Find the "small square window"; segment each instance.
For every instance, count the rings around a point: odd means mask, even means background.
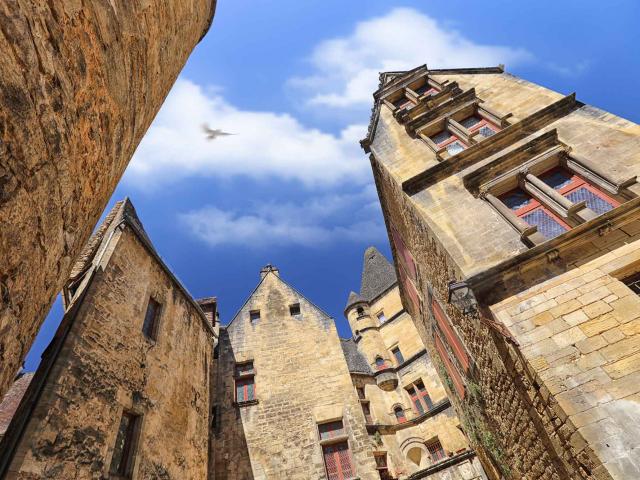
[[[387,320],[387,319],[383,311],[382,311],[378,313],[377,316],[379,323],[382,324],[386,322]]]
[[[289,306],[290,315],[293,316],[299,316],[301,313],[300,304],[298,303],[296,303]]]
[[[260,310],[253,310],[249,312],[249,315],[251,323],[257,323],[260,319]]]
[[[158,331],[158,323],[161,307],[160,303],[153,299],[154,298],[149,298],[149,300],[146,311],[142,330],[146,337],[152,340],[156,340]]]
[[[404,358],[401,351],[400,351],[399,347],[396,347],[392,349],[391,352],[394,356],[398,365],[404,363]]]

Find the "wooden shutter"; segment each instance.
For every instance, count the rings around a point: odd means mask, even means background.
[[[437,333],[435,336],[435,344],[436,348],[447,371],[453,383],[455,389],[460,398],[463,399],[465,395],[465,391],[464,382],[460,374],[451,361],[444,345],[440,339],[440,337]]]
[[[466,373],[468,373],[470,365],[470,361],[465,349],[459,337],[453,328],[437,300],[432,295],[432,307],[434,316],[438,326],[444,335],[445,339],[452,350],[456,358]]]
[[[328,480],[344,480],[353,477],[353,469],[348,445],[346,441],[323,446],[323,454]]]
[[[390,229],[391,230],[392,238],[393,243],[399,258],[401,261],[401,266],[404,266],[408,275],[414,280],[416,279],[417,271],[414,259],[412,255],[406,246],[402,238],[396,229],[392,225]]]

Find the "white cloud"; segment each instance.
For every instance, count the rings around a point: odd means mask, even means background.
[[[311,56],[311,62],[316,72],[308,77],[298,77],[291,80],[292,85],[314,92],[310,100],[311,105],[320,105],[339,108],[370,105],[372,101],[371,95],[377,88],[379,72],[411,69],[426,63],[432,68],[481,66],[493,66],[503,63],[511,66],[532,57],[524,49],[515,49],[503,46],[485,45],[475,43],[456,30],[448,29],[429,16],[410,8],[396,8],[383,16],[358,23],[350,36],[324,41],[318,45]]]
[[[270,202],[258,205],[249,212],[222,210],[214,206],[209,206],[186,213],[181,216],[182,221],[196,237],[211,246],[227,244],[255,248],[292,245],[315,247],[326,245],[338,241],[348,241],[362,243],[368,243],[384,238],[385,232],[379,205],[373,185],[368,185],[360,193],[324,195],[314,197],[302,204]]]
[[[366,132],[365,125],[352,125],[344,128],[339,135],[333,135],[314,128],[309,128],[287,113],[248,111],[239,109],[230,104],[215,90],[206,91],[198,85],[186,79],[178,79],[155,120],[137,150],[126,174],[126,181],[142,188],[156,186],[162,182],[174,181],[194,175],[227,177],[237,175],[261,179],[271,177],[299,181],[308,186],[329,186],[345,182],[363,184],[369,181],[369,165],[357,142]],[[201,126],[205,123],[236,135],[220,137],[212,141],[206,139]]]

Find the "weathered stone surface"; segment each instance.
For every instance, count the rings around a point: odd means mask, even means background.
[[[117,0],[46,2],[31,0],[8,0],[0,3],[0,72],[0,245],[0,396],[7,390],[56,295],[68,277],[73,263],[89,236],[140,140],[150,124],[193,48],[206,31],[213,15],[215,0],[148,1],[136,0]]]
[[[133,218],[134,212],[124,212],[129,202],[115,206],[119,213],[101,240],[97,255],[92,258],[85,280],[69,303],[60,328],[33,379],[26,400],[10,427],[5,440],[18,439],[6,479],[63,479],[68,480],[116,478],[109,472],[121,416],[126,411],[140,416],[134,446],[132,468],[128,478],[175,480],[190,479],[201,480],[207,477],[210,398],[210,363],[213,356],[214,331],[202,312],[157,257]],[[161,306],[154,340],[142,332],[148,303],[152,296]],[[11,444],[5,443],[0,460],[6,460]],[[19,426],[19,420],[27,420],[23,431]]]

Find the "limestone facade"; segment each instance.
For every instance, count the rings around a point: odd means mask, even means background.
[[[373,440],[375,456],[386,460],[389,478],[486,479],[484,471],[470,446],[436,371],[435,366],[426,350],[410,316],[403,308],[393,266],[372,246],[364,253],[364,263],[360,293],[350,295],[345,313],[354,334],[353,339],[342,340],[353,382],[360,399],[369,433]]]
[[[362,143],[370,158],[392,247],[403,301],[442,378],[473,445],[490,476],[535,479],[618,479],[639,477],[638,448],[639,404],[637,329],[640,315],[636,273],[640,272],[639,186],[635,179],[640,172],[640,127],[633,123],[504,72],[503,68],[431,70],[424,66],[410,71],[382,73],[369,132]]]
[[[65,287],[65,315],[53,341],[48,348],[0,447],[0,477],[11,479],[74,479],[136,478],[143,479],[205,479],[208,471],[210,396],[210,371],[216,334],[214,327],[198,304],[190,297],[154,251],[128,199],[117,204],[95,236],[76,267],[82,274],[80,284],[68,283]]]
[[[137,0],[115,0],[95,2],[54,2],[8,0],[0,3],[0,49],[3,53],[0,63],[2,74],[0,104],[0,267],[0,397],[4,394],[15,377],[55,297],[69,276],[73,263],[88,239],[141,139],[156,114],[192,50],[209,28],[215,8],[215,0],[190,0],[166,2],[152,2]]]

